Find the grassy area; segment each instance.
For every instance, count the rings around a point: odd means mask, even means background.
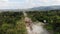
[[[23,13],[21,12],[1,12],[0,15],[0,34],[27,34],[26,29],[26,28],[23,18],[22,20],[23,16]]]
[[[27,34],[27,32],[24,20],[23,19],[19,21],[17,21],[17,23],[16,28],[18,33],[16,34]]]

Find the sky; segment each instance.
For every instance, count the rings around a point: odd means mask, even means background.
[[[0,0],[0,9],[26,9],[35,7],[46,6],[51,6],[56,5],[60,5],[60,0]]]

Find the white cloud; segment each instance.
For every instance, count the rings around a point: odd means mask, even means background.
[[[20,8],[29,8],[41,6],[47,6],[56,5],[60,5],[60,0],[26,0],[22,2],[18,2],[14,1],[16,2],[11,2],[8,0],[0,0],[0,9],[4,9],[8,8],[13,9],[18,8],[22,9]]]
[[[0,0],[0,2],[8,2],[8,0]]]

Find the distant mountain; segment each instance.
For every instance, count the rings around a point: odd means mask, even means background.
[[[29,11],[40,10],[38,11],[42,10],[40,11],[52,10],[60,10],[60,6],[39,6],[41,7],[37,7],[25,9],[0,9],[0,12],[5,11],[13,11],[17,12],[22,11]]]
[[[60,10],[60,6],[42,6],[38,7],[31,8],[28,10]]]

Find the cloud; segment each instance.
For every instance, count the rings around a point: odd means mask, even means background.
[[[0,0],[0,2],[8,2],[8,0]]]
[[[20,8],[18,9],[29,8],[42,6],[49,6],[56,5],[60,5],[60,0],[0,0],[0,9],[15,9]]]
[[[55,5],[60,5],[60,0],[52,0],[52,3],[50,4]]]

